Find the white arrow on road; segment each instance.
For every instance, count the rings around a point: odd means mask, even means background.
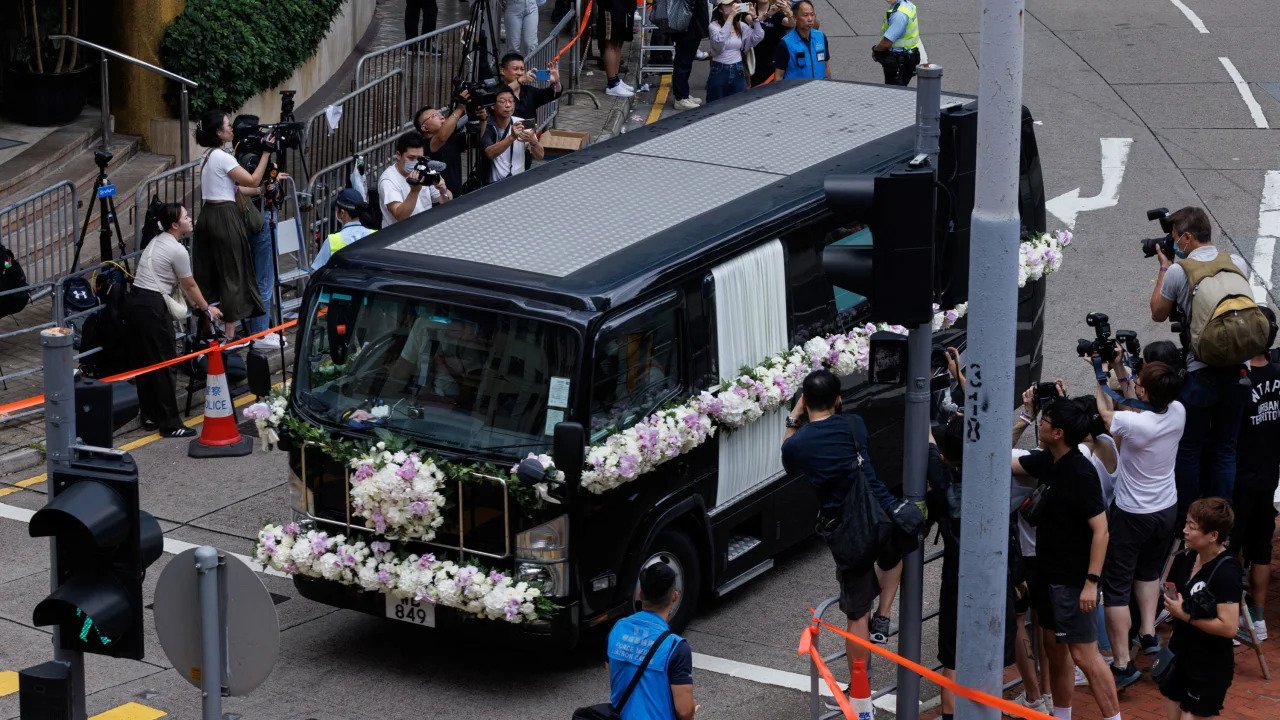
[[[1260,208],[1257,235],[1250,279],[1256,302],[1265,303],[1272,284],[1272,276],[1275,246],[1280,235],[1280,171],[1269,171],[1265,176],[1264,189]]]
[[[1133,142],[1133,138],[1100,138],[1102,187],[1097,196],[1080,198],[1080,187],[1049,200],[1046,204],[1046,209],[1065,224],[1069,228],[1074,229],[1077,215],[1081,212],[1097,210],[1117,205],[1119,188],[1123,178],[1129,152]]]

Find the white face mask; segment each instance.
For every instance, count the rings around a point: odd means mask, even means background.
[[[406,159],[403,164],[403,169],[405,173],[412,172],[416,166],[418,161],[414,159]]]

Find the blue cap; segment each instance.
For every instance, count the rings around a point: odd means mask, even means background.
[[[352,188],[344,188],[338,195],[335,201],[335,206],[347,210],[355,210],[360,204],[365,202],[363,197],[360,192]]]

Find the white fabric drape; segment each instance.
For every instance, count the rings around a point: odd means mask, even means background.
[[[744,367],[753,367],[762,360],[787,349],[787,305],[785,285],[785,259],[781,241],[775,240],[713,269],[718,365],[722,379],[733,378]],[[783,407],[765,414],[762,418],[739,429],[719,434],[719,473],[716,507],[721,506],[742,493],[782,472],[780,449],[787,409]]]

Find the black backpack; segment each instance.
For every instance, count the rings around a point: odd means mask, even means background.
[[[893,532],[894,524],[875,498],[866,477],[860,448],[857,444],[855,432],[855,459],[850,471],[853,481],[836,517],[828,520],[818,531],[828,545],[839,569],[862,573],[870,569]]]
[[[122,269],[116,267],[99,273],[94,282],[94,297],[104,307],[85,319],[79,347],[83,350],[101,347],[100,351],[84,358],[80,366],[89,377],[104,377],[133,369],[134,363],[131,354],[130,339],[125,318],[125,304],[127,293],[127,279]]]
[[[3,245],[0,245],[0,260],[4,264],[0,272],[0,318],[16,314],[25,308],[30,303],[30,295],[25,274],[12,251]]]

